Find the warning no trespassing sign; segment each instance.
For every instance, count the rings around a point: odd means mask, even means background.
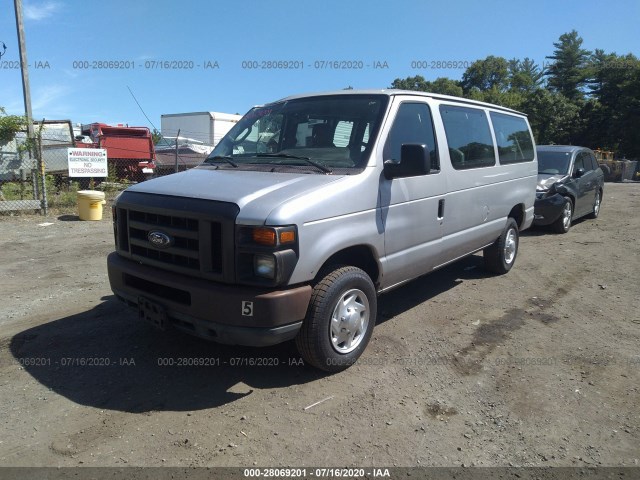
[[[107,156],[106,149],[98,149],[68,148],[68,168],[70,177],[108,177]]]

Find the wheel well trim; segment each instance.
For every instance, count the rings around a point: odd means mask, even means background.
[[[378,287],[382,273],[382,268],[379,256],[378,256],[374,247],[369,244],[356,244],[340,249],[323,260],[316,272],[315,280],[317,281],[319,276],[328,266],[335,265],[347,265],[356,267],[361,269],[369,276],[376,287]]]

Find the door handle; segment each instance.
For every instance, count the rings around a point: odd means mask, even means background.
[[[444,211],[445,201],[444,199],[440,199],[439,201],[438,208],[438,220],[442,220],[444,216]]]

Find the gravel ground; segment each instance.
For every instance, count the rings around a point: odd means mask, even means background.
[[[108,208],[103,222],[79,222],[72,215],[0,217],[0,466],[460,466],[637,466],[640,458],[640,320],[638,290],[640,283],[640,185],[607,183],[600,219],[578,221],[566,236],[535,229],[523,233],[516,265],[507,276],[491,276],[482,269],[482,258],[477,254],[380,297],[379,318],[371,343],[358,364],[342,373],[329,376],[304,365],[292,344],[262,349],[221,346],[177,333],[158,331],[138,321],[135,314],[115,299],[108,286],[105,259],[113,244]]]

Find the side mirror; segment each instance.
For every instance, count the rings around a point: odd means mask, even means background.
[[[387,179],[425,175],[430,173],[431,167],[430,153],[425,144],[403,144],[401,147],[401,158],[399,163],[393,160],[386,160],[384,163],[384,174]]]
[[[578,178],[582,177],[585,173],[585,169],[583,168],[578,168],[574,173],[574,178]]]

